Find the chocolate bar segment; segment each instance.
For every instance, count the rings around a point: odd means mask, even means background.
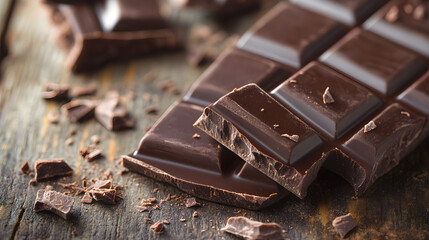
[[[106,63],[113,60],[126,60],[159,50],[177,49],[178,45],[178,39],[175,33],[162,18],[154,19],[159,15],[159,11],[155,11],[156,2],[152,0],[148,1],[143,1],[127,0],[123,1],[113,0],[108,0],[104,1],[93,1],[77,2],[73,4],[44,4],[48,9],[52,23],[55,41],[66,52],[66,65],[73,71],[78,72],[89,71],[101,66]],[[129,10],[134,6],[134,11]]]
[[[345,28],[340,24],[328,18],[300,8],[283,0],[271,10],[271,11],[255,24],[253,28],[243,35],[237,44],[239,48],[262,56],[296,68],[303,66],[315,58],[342,36],[345,32]]]
[[[365,19],[386,1],[384,0],[292,0],[292,2],[302,7],[326,16],[332,18],[341,22],[348,25],[353,26],[361,22]]]
[[[317,133],[255,84],[249,84],[226,95],[205,109],[202,115],[194,125],[207,133],[256,168],[274,180],[299,197],[304,197],[308,186],[314,179],[325,158],[324,154],[315,157],[310,154],[324,144]]]
[[[277,100],[294,111],[299,116],[303,119],[306,119],[320,130],[330,137],[336,139],[340,138],[345,134],[353,127],[357,125],[361,119],[367,116],[383,104],[382,102],[372,93],[352,80],[329,68],[320,63],[312,62],[275,89],[271,93]],[[323,94],[328,87],[333,102],[328,103],[324,101]]]
[[[363,24],[365,28],[388,39],[411,49],[429,58],[429,1],[414,1],[396,0],[392,1],[381,9]]]
[[[429,117],[429,71],[424,75],[417,81],[402,93],[398,96],[398,99],[403,102],[423,113]]]
[[[353,161],[365,174],[361,175],[360,181],[355,181],[358,179],[349,179],[356,174],[350,171],[342,172],[337,170],[335,165],[329,164],[328,167],[344,177],[348,182],[353,182],[355,190],[358,195],[362,194],[376,179],[385,174],[395,167],[419,138],[425,123],[425,118],[417,113],[396,103],[388,107],[372,120],[376,127],[369,131],[367,131],[363,128],[343,144],[341,148],[348,156],[343,160],[348,161]]]
[[[269,91],[271,89],[290,75],[288,71],[282,68],[277,64],[269,60],[237,50],[232,50],[224,53],[214,62],[193,85],[184,98],[184,101],[205,107],[214,102],[221,97],[234,89],[250,83],[255,83],[262,88]]]
[[[285,195],[286,191],[272,180],[247,164],[237,156],[200,130],[193,127],[193,123],[198,117],[203,109],[202,107],[182,102],[174,103],[170,108],[141,140],[139,148],[132,154],[122,157],[124,167],[164,182],[169,183],[192,195],[211,201],[252,209],[259,209],[270,205],[279,200]],[[200,137],[193,137],[196,133]]]
[[[372,33],[358,29],[355,29],[320,57],[321,61],[338,70],[352,77],[361,83],[370,87],[378,91],[383,94],[390,95],[394,94],[401,88],[409,84],[425,71],[427,63],[416,54],[404,48],[390,42]]]
[[[240,14],[256,8],[260,6],[261,2],[260,0],[221,0],[223,1],[215,0],[168,0],[173,5],[178,6],[184,8],[194,8],[203,9],[213,13],[219,16],[228,17],[234,17]]]

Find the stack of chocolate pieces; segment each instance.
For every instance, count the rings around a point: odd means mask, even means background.
[[[429,26],[429,1],[339,0],[314,1],[306,0],[294,0],[292,4],[283,0],[243,35],[236,48],[229,50],[216,60],[194,84],[184,98],[169,109],[142,139],[137,150],[123,158],[123,165],[131,170],[174,185],[186,192],[203,199],[253,209],[260,209],[280,200],[288,191],[301,198],[305,197],[309,186],[322,166],[332,170],[352,184],[357,195],[361,195],[381,176],[385,174],[429,135],[429,81],[428,62]]]

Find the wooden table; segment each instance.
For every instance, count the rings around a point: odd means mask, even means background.
[[[0,239],[63,239],[74,238],[121,239],[237,239],[219,230],[225,225],[228,217],[242,215],[261,221],[274,221],[282,225],[288,232],[284,235],[291,239],[339,239],[330,222],[337,216],[350,212],[360,225],[349,235],[349,239],[429,239],[429,140],[423,143],[395,169],[381,179],[360,199],[352,199],[352,189],[344,180],[325,170],[321,171],[318,178],[310,187],[308,197],[303,200],[291,195],[272,207],[261,211],[251,211],[203,201],[203,206],[196,209],[201,215],[197,218],[192,217],[193,209],[185,208],[180,201],[171,201],[161,204],[161,209],[140,213],[135,208],[143,198],[156,197],[163,200],[168,194],[188,196],[174,187],[134,173],[122,175],[116,173],[123,168],[116,163],[121,154],[129,153],[135,149],[146,128],[155,122],[159,116],[146,115],[144,108],[157,104],[161,113],[179,97],[160,91],[158,84],[165,79],[172,79],[179,87],[183,94],[204,69],[191,68],[185,61],[185,51],[153,55],[126,63],[113,64],[89,74],[73,75],[63,67],[63,53],[49,40],[49,25],[36,0],[20,0],[15,6],[6,38],[9,45],[9,56],[3,61],[0,88],[0,235]],[[47,112],[60,108],[59,104],[41,100],[41,87],[46,82],[68,83],[72,85],[91,83],[98,85],[97,97],[101,99],[108,90],[115,89],[125,94],[132,89],[138,97],[127,103],[138,120],[137,129],[111,133],[94,120],[79,124],[71,124],[63,117],[58,125],[47,121]],[[80,182],[81,176],[98,177],[102,175],[98,169],[113,169],[114,181],[125,187],[126,198],[113,206],[98,204],[85,205],[80,203],[80,197],[76,197],[71,220],[66,221],[50,213],[34,213],[32,209],[37,190],[49,184],[62,191],[58,183]],[[29,177],[20,173],[19,168],[27,159],[32,166],[38,158],[64,158],[74,169],[74,175],[32,186],[28,185]],[[241,34],[268,9],[264,9],[224,24],[217,24],[209,17],[193,13],[177,13],[173,14],[180,28],[186,33],[194,22],[200,22],[224,29],[230,34],[235,33]],[[86,162],[78,156],[78,149],[91,143],[89,139],[94,133],[102,138],[101,146],[105,157],[93,163]],[[151,223],[145,223],[145,218],[151,218],[153,222],[166,219],[171,222],[162,236],[149,230]],[[73,145],[68,147],[64,142],[70,129],[77,129]],[[12,0],[2,0],[0,7],[0,21],[4,21],[8,4]],[[156,96],[151,103],[143,101],[143,93],[150,93]],[[144,76],[151,71],[157,72],[154,81],[145,80]],[[185,218],[187,222],[180,222],[179,218]],[[158,188],[159,192],[153,193],[153,188]],[[71,234],[76,229],[77,237]]]

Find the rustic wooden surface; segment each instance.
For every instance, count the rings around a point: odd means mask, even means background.
[[[74,238],[121,239],[237,239],[219,230],[230,216],[243,215],[262,221],[276,221],[287,230],[286,237],[292,239],[340,239],[331,226],[331,221],[337,216],[351,212],[360,225],[349,235],[349,239],[429,239],[429,140],[425,142],[390,173],[383,177],[362,197],[356,200],[352,199],[352,189],[344,180],[322,169],[317,180],[309,189],[309,196],[303,201],[291,195],[274,206],[261,211],[251,211],[203,201],[203,206],[196,210],[200,213],[200,218],[192,218],[193,209],[188,209],[175,200],[161,204],[161,209],[140,213],[135,208],[142,198],[156,197],[161,200],[169,194],[187,195],[173,187],[133,173],[120,176],[115,172],[123,168],[116,163],[120,155],[133,151],[144,134],[144,129],[154,123],[158,117],[144,114],[145,106],[158,105],[161,113],[180,96],[173,96],[163,92],[156,86],[164,79],[173,79],[183,94],[203,70],[190,67],[186,64],[184,51],[154,55],[127,63],[110,65],[91,74],[72,75],[63,68],[63,54],[49,40],[49,25],[37,2],[33,0],[20,0],[15,7],[7,37],[10,48],[9,55],[3,63],[0,84],[0,239],[65,239]],[[99,87],[96,97],[101,98],[108,90],[116,89],[124,94],[131,90],[138,94],[136,99],[128,103],[138,121],[137,129],[111,133],[93,120],[80,124],[71,124],[63,117],[59,124],[50,124],[46,117],[49,111],[59,109],[60,105],[41,100],[40,92],[42,85],[47,82],[67,83],[74,85],[93,83]],[[89,178],[102,176],[99,170],[113,169],[114,181],[124,186],[125,199],[113,206],[97,204],[85,205],[80,203],[80,197],[76,197],[71,220],[66,221],[50,213],[34,213],[32,209],[37,190],[49,184],[62,191],[58,183],[79,182],[83,174]],[[20,173],[19,168],[27,159],[32,166],[38,158],[63,157],[75,171],[73,175],[31,186],[27,184],[31,178]],[[89,137],[96,134],[102,137],[101,147],[105,157],[90,164],[78,157],[78,149],[90,143]],[[242,34],[266,9],[226,24],[228,32]],[[211,19],[197,14],[174,14],[184,30],[199,20],[218,27]],[[148,229],[152,223],[145,223],[145,218],[151,218],[153,222],[166,219],[172,223],[166,227],[165,234],[158,236]],[[67,147],[64,142],[70,129],[77,129],[74,145]],[[151,103],[143,102],[142,93],[157,94]],[[148,81],[143,77],[150,71],[154,71],[158,74],[154,81]],[[1,0],[0,9],[9,1]],[[160,189],[156,194],[152,192],[154,188]],[[180,222],[179,218],[185,218],[187,222]],[[77,237],[71,234],[76,229]]]

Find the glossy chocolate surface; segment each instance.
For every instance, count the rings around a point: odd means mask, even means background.
[[[226,52],[213,63],[193,85],[184,98],[184,101],[205,107],[214,102],[221,97],[234,89],[250,83],[255,83],[262,88],[266,90],[270,90],[289,76],[289,72],[283,69],[277,64],[269,60],[237,50],[232,50],[227,52]]]
[[[272,10],[254,25],[253,28],[242,37],[237,44],[239,48],[262,56],[296,68],[300,67],[311,61],[341,37],[346,29],[340,24],[328,18],[303,9],[284,1],[275,6]]]
[[[388,39],[411,49],[429,58],[429,1],[415,1],[395,0],[387,4],[369,19],[364,25],[365,28]],[[393,13],[391,12],[397,12],[395,16],[391,17],[388,15]],[[421,17],[417,15],[420,7],[421,9]]]
[[[206,132],[255,167],[260,166],[261,162],[267,162],[267,169],[258,168],[290,191],[301,197],[305,196],[305,190],[300,187],[292,186],[291,182],[302,181],[306,178],[316,177],[307,173],[311,168],[320,166],[323,161],[322,157],[315,159],[315,162],[308,163],[303,160],[307,155],[324,144],[314,130],[295,116],[283,106],[255,84],[249,84],[224,96],[215,103],[206,108],[202,116],[196,123],[199,128]],[[300,172],[296,166],[307,165],[308,168]],[[296,135],[295,139],[290,137]]]
[[[131,170],[145,174],[177,186],[184,191],[207,200],[253,209],[265,207],[280,199],[285,192],[280,186],[266,176],[244,162],[237,156],[200,130],[192,126],[204,108],[194,105],[180,102],[173,105],[143,138],[137,151],[123,158],[123,165]]]
[[[410,106],[415,108],[429,117],[429,71],[424,75],[416,82],[406,90],[398,96],[398,99],[403,102],[409,105]]]
[[[391,95],[395,93],[402,87],[411,83],[416,78],[425,71],[427,63],[416,54],[409,50],[392,43],[372,33],[358,29],[355,29],[320,57],[321,61],[343,73],[347,74],[361,83],[370,87],[378,91],[383,94]]]
[[[302,7],[326,16],[332,18],[341,22],[347,25],[353,26],[361,22],[365,19],[386,1],[384,0],[292,0],[292,2]]]
[[[352,80],[341,74],[320,63],[312,62],[279,86],[270,93],[282,103],[295,111],[298,116],[307,120],[317,127],[331,138],[340,138],[353,127],[358,124],[361,119],[364,118],[381,106],[382,102],[372,93]],[[334,103],[324,103],[323,98],[324,90],[329,87],[334,100]]]

